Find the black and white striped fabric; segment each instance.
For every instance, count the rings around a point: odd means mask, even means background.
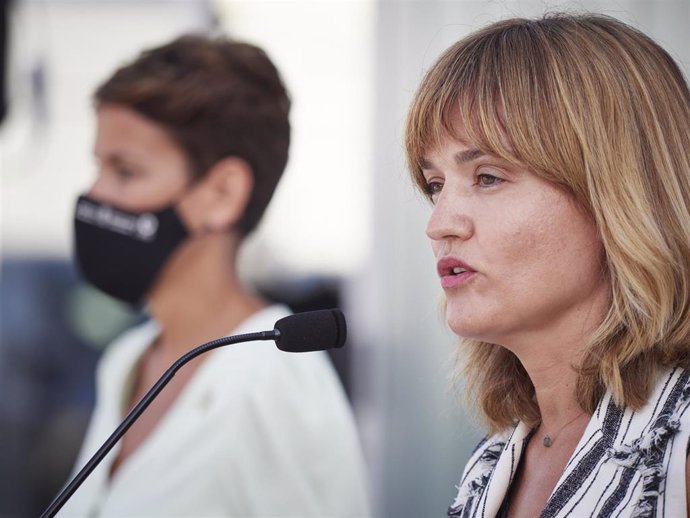
[[[678,368],[660,376],[647,405],[638,411],[617,407],[607,393],[598,406],[542,513],[540,518],[629,517],[686,518],[686,460],[690,446],[690,372]],[[455,501],[448,511],[448,517],[475,518],[488,518],[497,516],[514,476],[531,431],[525,424],[520,423],[513,429],[482,441],[466,466]]]

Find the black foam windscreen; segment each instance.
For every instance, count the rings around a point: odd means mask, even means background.
[[[276,345],[280,350],[288,352],[305,352],[323,350],[342,347],[345,342],[347,334],[344,314],[338,309],[330,309],[328,310],[320,310],[295,314],[278,320],[274,326],[280,335],[276,340]]]

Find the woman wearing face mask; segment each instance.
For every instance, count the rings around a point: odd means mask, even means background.
[[[194,346],[222,336],[270,329],[289,310],[266,302],[244,287],[236,272],[236,255],[244,237],[255,228],[273,193],[288,158],[290,101],[275,67],[260,49],[247,44],[189,35],[141,54],[136,60],[115,72],[96,92],[97,132],[95,146],[99,172],[90,190],[78,200],[76,212],[76,255],[80,269],[90,282],[112,296],[134,304],[145,304],[152,320],[124,335],[108,349],[98,371],[98,401],[77,467],[87,460],[174,360]],[[351,412],[327,357],[320,353],[297,356],[279,352],[271,342],[254,342],[223,348],[199,357],[183,367],[62,510],[60,516],[368,516],[362,458]]]
[[[502,20],[465,38],[447,50],[425,77],[412,104],[407,123],[406,148],[413,179],[434,205],[427,229],[436,258],[448,325],[462,339],[469,393],[490,431],[467,463],[449,517],[686,516],[688,503],[690,410],[690,92],[681,72],[667,53],[645,35],[614,19],[592,15],[556,15],[534,20]]]

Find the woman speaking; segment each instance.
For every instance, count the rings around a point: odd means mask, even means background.
[[[437,262],[448,325],[463,341],[464,372],[469,393],[489,431],[465,467],[449,517],[687,516],[688,500],[690,413],[690,220],[690,92],[681,72],[670,56],[650,38],[619,21],[599,15],[552,15],[536,20],[516,19],[498,22],[472,34],[450,47],[428,72],[414,98],[407,121],[406,150],[413,179],[434,205],[426,228]]]

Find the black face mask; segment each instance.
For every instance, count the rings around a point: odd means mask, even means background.
[[[75,217],[75,253],[77,264],[86,280],[107,294],[131,304],[141,303],[161,270],[177,247],[187,238],[188,232],[172,206],[157,212],[132,213],[116,209],[86,196],[80,196],[77,202]]]

